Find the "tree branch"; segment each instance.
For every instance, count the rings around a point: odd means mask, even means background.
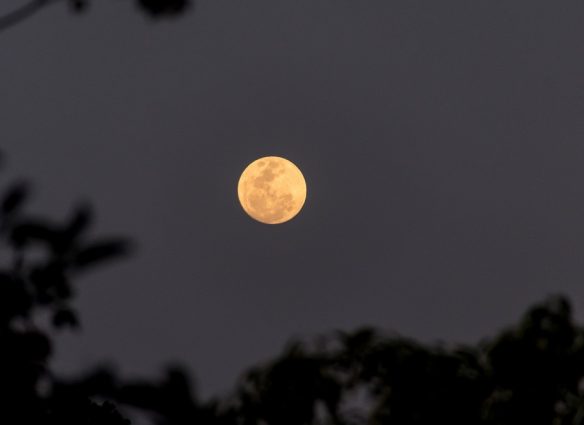
[[[29,18],[45,7],[52,4],[57,2],[61,0],[32,0],[24,5],[0,17],[0,33],[7,30],[12,27]]]

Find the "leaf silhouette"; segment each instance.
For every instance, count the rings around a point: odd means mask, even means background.
[[[76,328],[80,325],[76,313],[72,309],[68,308],[60,308],[53,314],[52,321],[53,325],[57,328],[63,328],[65,327]]]
[[[13,185],[8,191],[4,197],[2,201],[0,209],[3,215],[7,216],[15,213],[23,205],[27,198],[29,194],[29,186],[26,182],[21,182]]]
[[[79,251],[76,255],[73,261],[73,265],[80,268],[92,265],[124,255],[126,255],[129,251],[129,244],[124,239],[109,239],[93,243],[93,244]]]
[[[64,233],[68,239],[72,241],[80,236],[91,224],[93,220],[93,216],[92,209],[89,204],[82,204],[77,207],[64,231]]]
[[[172,16],[182,14],[191,4],[191,0],[138,0],[137,5],[143,9],[152,16],[156,17],[165,16]]]
[[[58,231],[51,225],[46,222],[33,220],[29,220],[18,224],[12,229],[11,240],[14,245],[18,247],[22,247],[31,243],[40,242],[52,247],[59,243],[60,236]]]

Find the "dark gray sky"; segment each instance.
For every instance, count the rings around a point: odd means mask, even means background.
[[[133,236],[139,247],[136,257],[90,274],[79,282],[84,333],[63,338],[56,364],[68,371],[109,358],[118,362],[125,373],[155,374],[168,359],[182,361],[193,370],[205,395],[229,389],[242,369],[278,353],[288,338],[371,324],[426,341],[474,342],[515,321],[526,307],[552,293],[568,293],[579,310],[584,309],[584,2],[530,1],[494,1],[200,0],[195,11],[173,22],[150,22],[127,1],[98,1],[85,17],[72,17],[64,6],[56,6],[0,36],[0,103],[1,145],[9,156],[11,176],[30,176],[37,188],[33,209],[61,217],[80,199],[91,199],[100,215],[96,232]],[[237,204],[236,183],[246,164],[263,155],[282,155],[299,165],[308,181],[309,195],[303,212],[289,224],[269,227],[250,220]],[[22,2],[2,0],[3,11]]]

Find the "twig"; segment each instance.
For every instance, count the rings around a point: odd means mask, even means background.
[[[26,4],[0,17],[0,33],[12,27],[29,18],[39,11],[43,8],[60,0],[32,0]]]

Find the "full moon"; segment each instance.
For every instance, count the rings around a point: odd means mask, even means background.
[[[307,191],[305,179],[297,166],[287,159],[275,156],[268,156],[257,159],[246,167],[239,180],[238,187],[238,197],[242,207],[247,214],[257,221],[267,224],[279,224],[288,221],[298,214],[304,205]]]

